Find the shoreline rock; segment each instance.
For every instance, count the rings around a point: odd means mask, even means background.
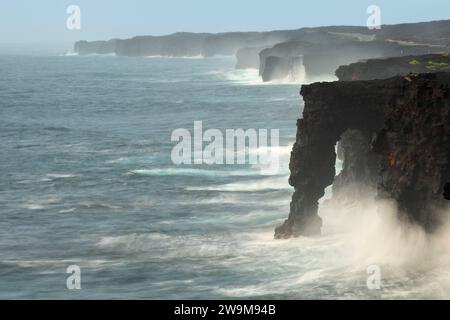
[[[298,130],[295,143],[291,154],[289,182],[294,188],[288,219],[280,226],[275,229],[275,238],[287,238],[293,236],[312,236],[320,234],[321,219],[318,215],[318,201],[324,194],[324,189],[335,181],[336,144],[347,130],[357,130],[373,147],[371,156],[379,155],[379,164],[377,188],[378,197],[395,200],[399,206],[401,218],[420,225],[427,231],[432,232],[440,225],[439,211],[449,205],[443,194],[450,178],[450,73],[417,74],[413,77],[395,77],[387,79],[364,81],[343,81],[318,83],[302,86],[301,93],[305,102],[303,117],[297,121]],[[377,136],[373,143],[368,137]]]

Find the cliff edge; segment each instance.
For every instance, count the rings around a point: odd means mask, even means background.
[[[450,73],[431,73],[404,77],[365,81],[343,81],[324,83],[318,83],[302,86],[301,93],[305,102],[303,118],[298,120],[296,141],[291,154],[289,182],[294,188],[288,219],[275,230],[275,238],[286,238],[299,235],[310,236],[320,234],[322,222],[318,214],[318,201],[324,194],[324,189],[335,181],[336,144],[348,130],[359,131],[362,144],[366,143],[370,148],[369,159],[378,159],[376,178],[378,197],[393,199],[398,203],[402,218],[422,226],[428,231],[434,230],[440,223],[439,210],[449,205],[445,197],[447,184],[450,179]]]

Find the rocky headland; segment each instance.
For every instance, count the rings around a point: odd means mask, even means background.
[[[339,190],[352,185],[357,186],[352,190],[366,190],[362,186],[373,189],[376,198],[393,200],[398,206],[401,219],[419,225],[430,232],[436,229],[441,223],[443,209],[448,208],[450,171],[450,73],[440,72],[412,74],[407,70],[408,75],[385,79],[325,82],[302,86],[301,93],[305,103],[302,119],[297,122],[298,129],[296,140],[291,154],[289,182],[294,188],[288,219],[275,230],[275,238],[285,238],[302,235],[311,236],[320,234],[322,222],[318,214],[318,200],[323,197],[326,186],[333,185],[333,196],[339,196]],[[336,146],[344,162],[342,171],[337,177],[335,172]],[[367,75],[367,67],[359,63],[361,74]],[[415,57],[419,61],[429,61],[428,57]],[[355,65],[351,76],[359,75]]]
[[[290,61],[301,61],[306,75],[310,78],[315,78],[328,75],[332,75],[339,66],[366,59],[428,54],[434,52],[442,52],[444,48],[424,45],[406,45],[393,42],[379,41],[354,41],[346,40],[336,41],[331,42],[314,44],[301,42],[290,42],[279,44],[273,47],[260,52],[260,73],[263,81],[271,81],[291,77],[296,71],[295,65]]]
[[[210,57],[219,55],[236,56],[236,68],[258,68],[263,81],[286,80],[298,82],[303,81],[305,76],[311,78],[325,74],[332,75],[338,66],[356,62],[362,59],[381,58],[399,56],[428,54],[448,51],[450,35],[450,20],[438,21],[393,25],[383,25],[380,30],[370,30],[366,27],[354,26],[337,26],[306,28],[265,32],[233,32],[213,34],[181,32],[163,36],[139,36],[128,39],[114,39],[107,41],[77,41],[74,46],[74,52],[81,55],[92,54],[114,54],[120,56],[147,56],[190,57],[195,56]]]

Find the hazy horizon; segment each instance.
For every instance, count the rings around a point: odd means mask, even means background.
[[[106,38],[84,39],[80,39],[74,41],[99,41],[118,39],[127,39],[135,37],[148,36],[166,36],[175,34],[180,33],[203,34],[217,34],[247,32],[249,33],[254,32],[268,32],[279,31],[294,30],[306,28],[328,27],[335,26],[343,26],[360,27],[365,25],[335,24],[327,24],[329,25],[311,26],[304,26],[296,28],[287,29],[285,28],[281,29],[259,30],[232,30],[219,32],[199,31],[175,31],[170,33],[162,34],[139,34],[131,35],[128,37],[116,37]],[[34,41],[12,42],[0,42],[0,45],[33,45],[46,44],[63,45],[72,44],[75,42],[73,41],[64,41]],[[443,21],[450,20],[450,18],[446,19],[427,20],[419,21],[403,22],[397,23],[393,23],[387,24],[383,23],[382,26],[390,25],[405,24],[415,23],[432,22]]]
[[[104,40],[149,35],[159,36],[180,32],[209,33],[236,32],[260,32],[276,30],[298,29],[308,27],[339,25],[364,26],[368,17],[366,10],[369,5],[378,5],[381,9],[382,24],[393,24],[445,20],[450,18],[445,10],[446,0],[432,0],[425,3],[417,0],[411,1],[406,5],[385,0],[373,1],[352,0],[342,3],[326,0],[319,0],[312,2],[289,0],[282,0],[275,3],[259,3],[253,0],[243,3],[233,0],[222,3],[212,3],[205,0],[198,0],[193,3],[186,3],[180,0],[162,1],[151,1],[137,0],[132,3],[110,3],[104,0],[92,1],[83,0],[73,1],[62,1],[56,4],[48,3],[27,3],[23,0],[0,4],[0,44],[66,44],[81,40]],[[81,30],[67,30],[66,21],[69,16],[66,12],[68,5],[78,5],[81,10]]]

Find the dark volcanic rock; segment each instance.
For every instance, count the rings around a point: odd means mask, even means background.
[[[384,108],[384,127],[377,139],[377,148],[374,150],[382,156],[382,164],[378,189],[378,196],[392,198],[397,201],[402,217],[423,226],[427,231],[431,231],[440,224],[439,208],[444,207],[447,203],[442,196],[443,190],[450,176],[450,73],[420,75],[403,83],[402,92]]]
[[[406,75],[410,73],[432,73],[438,71],[450,72],[450,56],[447,52],[440,54],[435,54],[416,56],[410,56],[381,59],[373,59],[350,64],[351,65],[340,66],[335,73],[339,80],[344,81],[362,80],[383,79],[396,76]]]
[[[450,200],[450,184],[449,182],[444,186],[444,190],[443,195],[446,200]]]
[[[335,164],[336,158],[335,147],[344,132],[350,129],[361,131],[364,136],[371,136],[373,132],[378,132],[383,124],[383,111],[381,106],[387,104],[390,96],[399,91],[401,85],[392,80],[385,82],[344,82],[316,83],[302,87],[301,92],[305,103],[303,118],[298,120],[297,125],[298,129],[296,139],[291,155],[289,167],[291,172],[289,182],[295,189],[291,202],[289,216],[283,225],[277,228],[275,232],[275,238],[284,238],[292,236],[320,234],[321,220],[317,213],[318,207],[318,200],[324,195],[324,191],[327,186],[332,184],[335,178]],[[383,95],[379,92],[388,93]]]
[[[450,74],[440,73],[438,74],[421,74],[413,78],[396,77],[383,80],[319,83],[303,86],[301,90],[305,103],[302,119],[298,120],[298,128],[296,140],[291,154],[289,183],[295,188],[288,219],[275,230],[275,238],[282,238],[301,235],[315,235],[320,233],[321,220],[317,213],[319,200],[324,194],[324,189],[333,183],[335,176],[336,144],[348,129],[360,131],[362,146],[365,139],[377,135],[374,149],[380,156],[380,164],[378,191],[380,197],[387,197],[397,201],[404,216],[431,231],[439,223],[436,209],[445,206],[442,195],[445,183],[449,180],[450,170],[450,116]],[[371,152],[367,151],[368,158],[373,159]],[[373,172],[367,174],[372,177]]]

